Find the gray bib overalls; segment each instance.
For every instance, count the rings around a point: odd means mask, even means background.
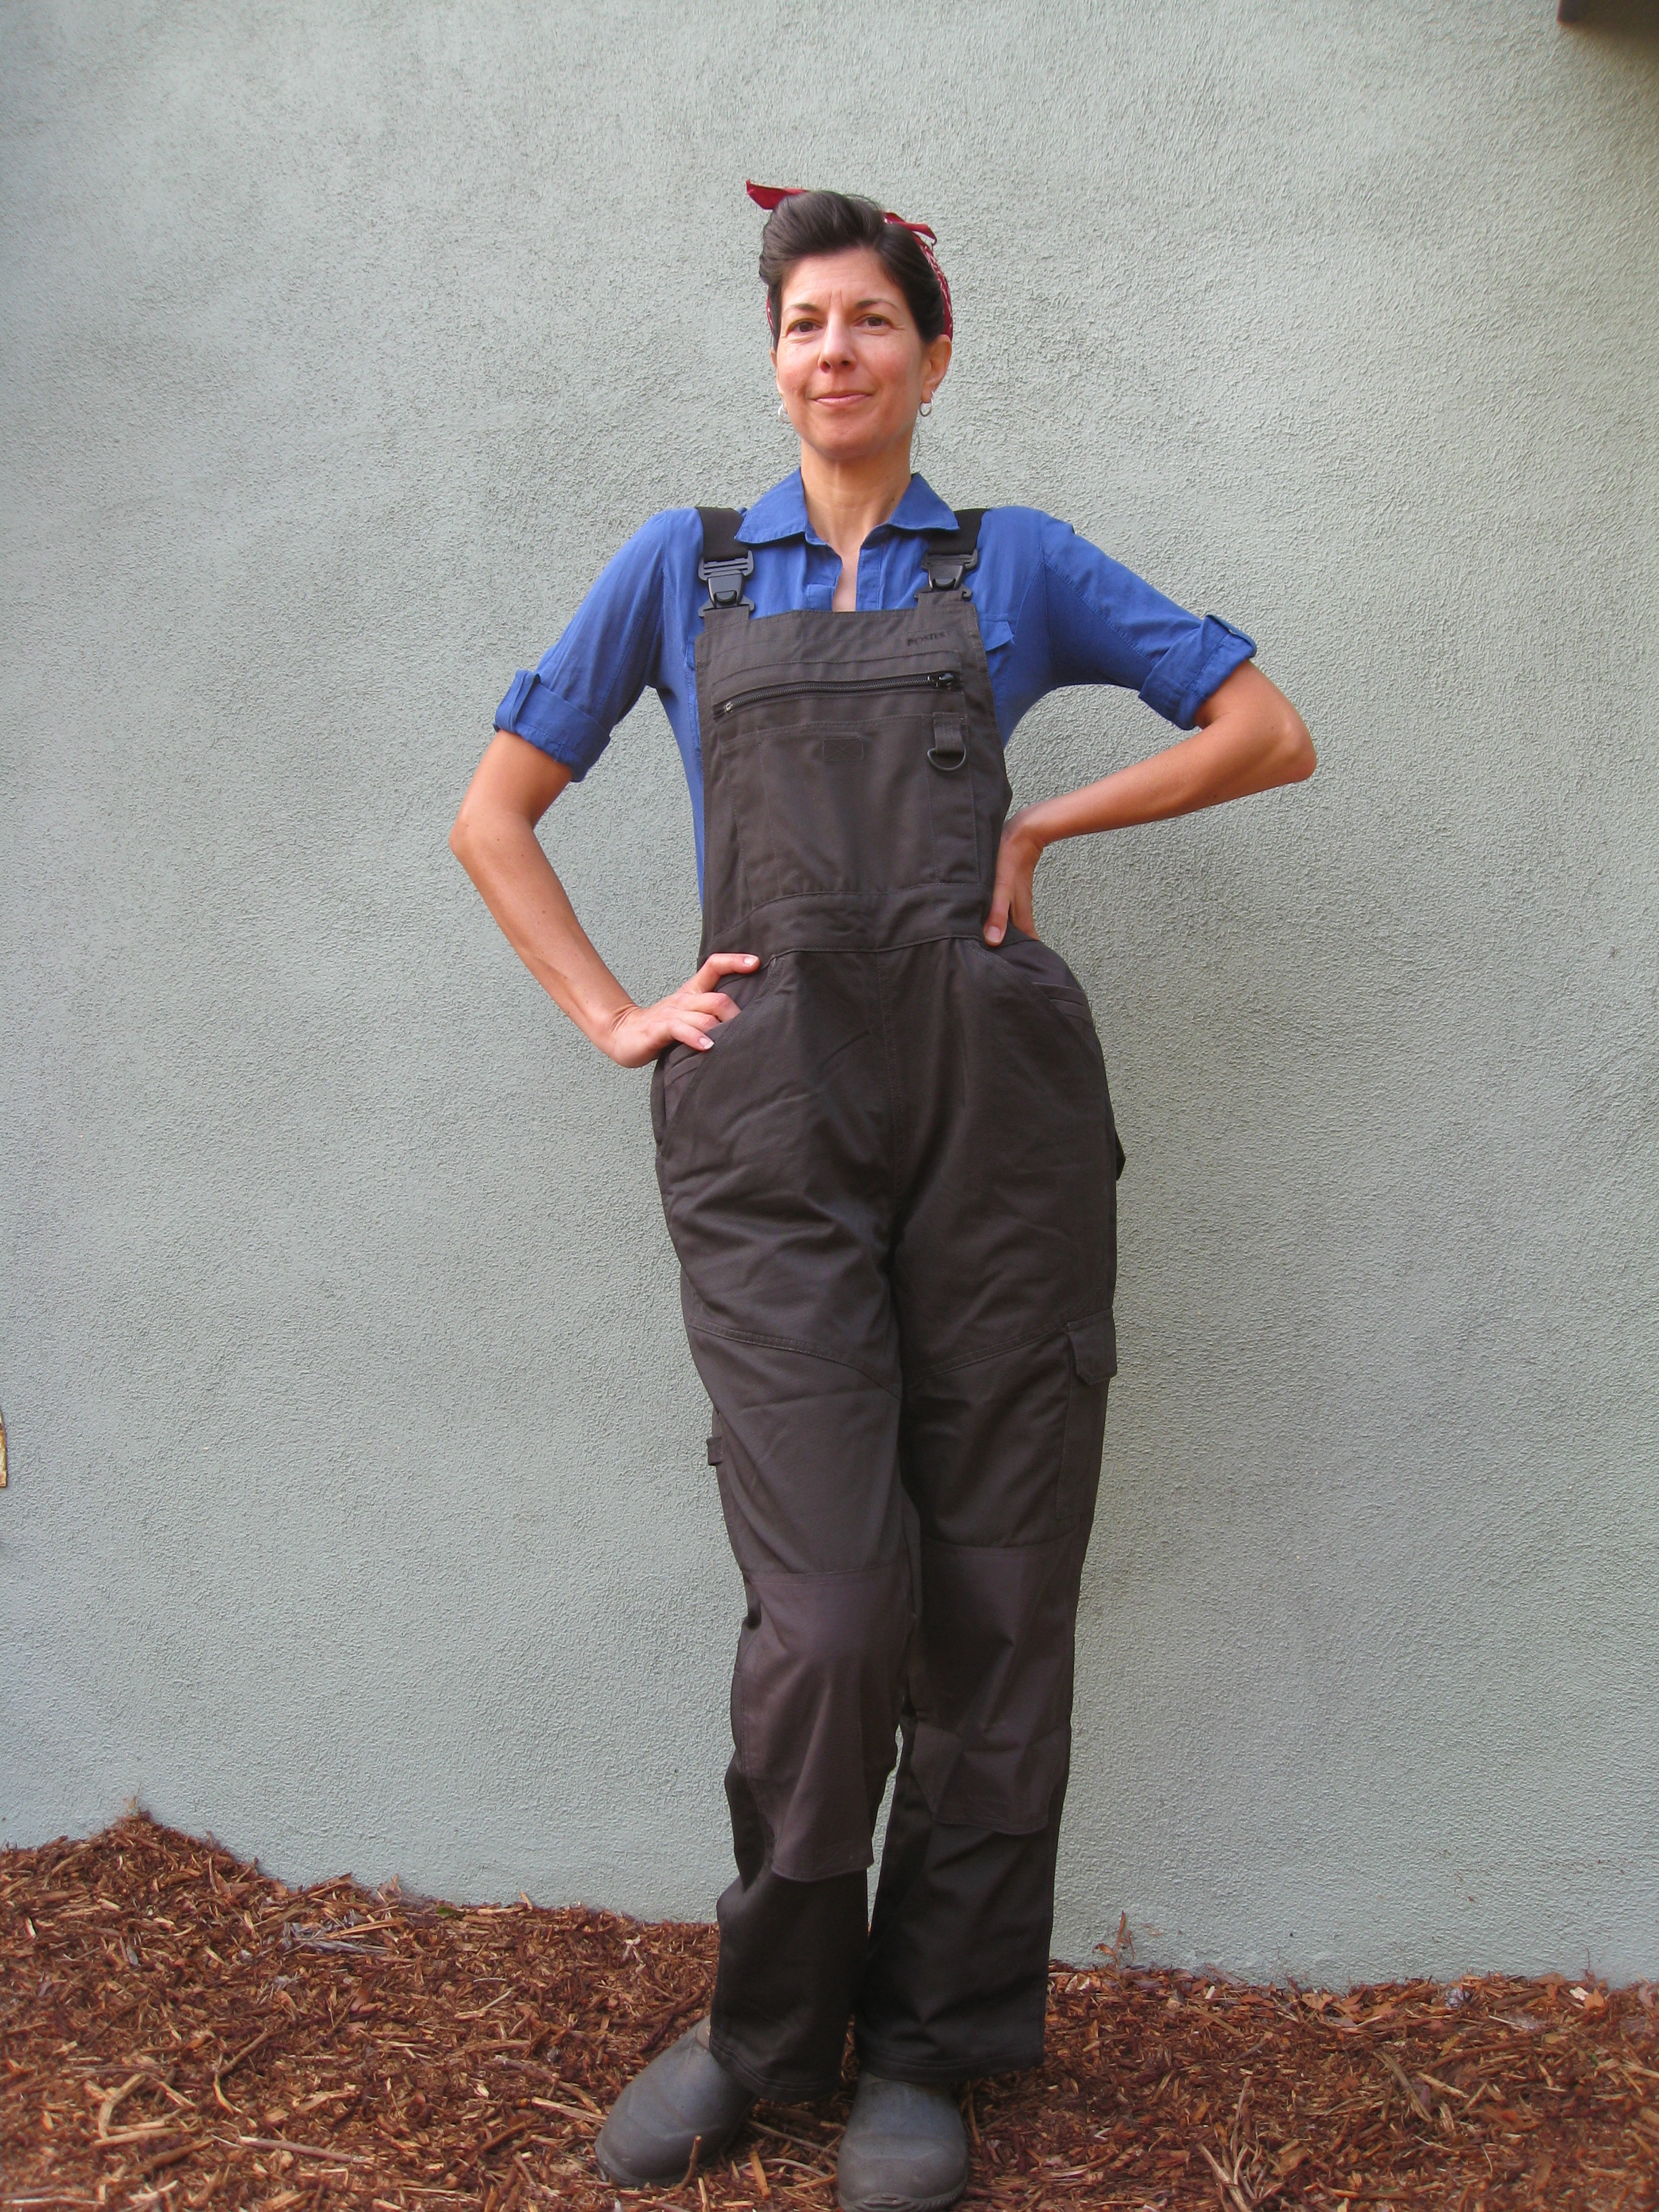
[[[727,1776],[738,1877],[723,1895],[711,2048],[749,2087],[781,2100],[822,2095],[837,2081],[849,2014],[864,2063],[888,2077],[939,2083],[1040,2061],[1056,1838],[1068,1768],[1075,1608],[1099,1473],[1108,1378],[1114,1371],[1115,1129],[1087,998],[1058,956],[1015,930],[994,950],[981,936],[1009,794],[979,623],[960,581],[971,554],[929,552],[930,585],[910,611],[750,616],[729,515],[705,517],[711,604],[696,652],[706,819],[704,949],[755,952],[761,968],[724,985],[743,1009],[705,1051],[671,1047],[653,1078],[659,1173],[692,1353],[715,1410],[710,1455],[747,1600],[731,1697],[734,1753]],[[903,1742],[875,1907],[866,1934],[866,1868],[897,1731]]]

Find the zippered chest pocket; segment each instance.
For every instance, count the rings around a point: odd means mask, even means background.
[[[815,895],[868,895],[934,883],[978,883],[979,855],[965,701],[959,670],[945,668],[874,677],[790,677],[737,685],[712,704],[703,773],[710,835],[735,838],[750,902]]]

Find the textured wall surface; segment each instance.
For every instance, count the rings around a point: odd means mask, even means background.
[[[1179,0],[689,9],[661,0],[9,6],[0,11],[3,490],[0,1387],[13,1468],[0,1504],[0,1841],[94,1827],[131,1799],[301,1880],[348,1869],[460,1897],[534,1896],[706,1916],[724,1879],[725,1686],[738,1616],[652,1173],[645,1080],[605,1064],[538,998],[444,848],[447,826],[510,673],[549,643],[618,538],[660,506],[753,497],[793,461],[774,411],[744,176],[848,184],[935,222],[959,305],[958,351],[922,460],[947,498],[1046,506],[1185,601],[1249,629],[1322,748],[1311,786],[1051,857],[1041,918],[1091,990],[1125,1139],[1121,1350],[1082,1626],[1077,1747],[1056,1941],[1075,1956],[1128,1918],[1143,1954],[1331,1979],[1490,1967],[1659,1971],[1659,1090],[1655,1086],[1659,550],[1659,42],[1640,27],[1558,30],[1547,0]],[[666,724],[649,696],[547,833],[594,938],[642,996],[687,969],[696,934],[689,809]],[[1132,697],[1069,692],[1028,719],[1012,759],[1024,795],[1085,779],[1167,734]]]

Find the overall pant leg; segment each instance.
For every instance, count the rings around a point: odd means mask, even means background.
[[[890,1240],[890,1121],[878,1006],[868,957],[809,955],[776,960],[761,975],[728,985],[744,1008],[706,1053],[665,1056],[653,1095],[665,1210],[683,1267],[683,1304],[691,1350],[714,1409],[720,1496],[747,1599],[732,1690],[733,1754],[726,1780],[738,1875],[720,1900],[720,1948],[710,2049],[756,2093],[787,2100],[825,2094],[839,2079],[847,2025],[864,1961],[872,1828],[891,1765],[915,1598],[899,1468],[901,1389],[897,1332],[884,1257]]]
[[[902,1150],[908,1171],[891,1267],[904,1369],[902,1469],[920,1523],[920,1627],[912,1657],[904,1743],[855,2019],[861,2061],[887,2076],[929,2083],[1032,2065],[1041,2060],[1058,1829],[1069,1765],[1073,1642],[1079,1587],[1098,1480],[1108,1380],[1115,1368],[1115,1139],[1101,1055],[1085,997],[1057,956],[1015,932],[1001,949],[964,939],[888,956],[881,969],[891,1035],[905,1039]]]

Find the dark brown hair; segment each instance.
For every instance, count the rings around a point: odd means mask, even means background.
[[[775,344],[779,332],[783,286],[791,270],[803,259],[861,247],[873,251],[902,291],[925,346],[943,333],[946,322],[946,306],[939,282],[915,235],[901,224],[888,222],[876,202],[829,191],[805,191],[783,199],[770,216],[763,234],[758,271],[768,288],[768,314]]]

